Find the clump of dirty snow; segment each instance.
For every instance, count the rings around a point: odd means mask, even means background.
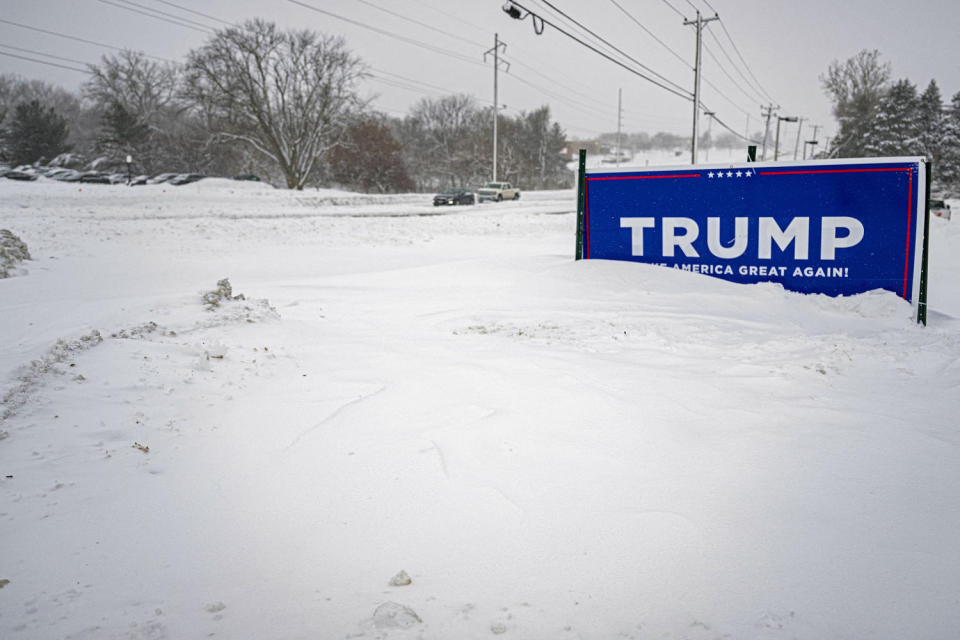
[[[214,290],[203,293],[202,298],[207,310],[211,311],[221,306],[224,301],[241,301],[245,300],[244,294],[233,295],[232,286],[227,277],[218,281]]]
[[[5,229],[0,229],[0,278],[7,278],[17,274],[22,270],[17,269],[17,265],[22,262],[31,259],[27,245],[17,236],[9,230]]]
[[[373,624],[378,629],[387,629],[398,628],[405,629],[414,626],[422,621],[415,611],[406,606],[393,602],[386,602],[377,607],[373,616]]]
[[[3,396],[2,403],[5,408],[0,416],[0,420],[5,421],[15,414],[17,410],[25,404],[30,394],[37,386],[42,378],[50,373],[63,374],[58,365],[79,353],[87,350],[101,343],[103,339],[98,330],[93,330],[89,333],[74,340],[59,339],[41,358],[32,361],[23,367],[18,377],[17,384]]]
[[[412,581],[409,575],[405,570],[401,570],[390,580],[389,584],[392,586],[406,586],[411,585]]]
[[[252,323],[269,319],[276,319],[280,317],[276,309],[265,299],[249,299],[241,293],[234,295],[231,283],[227,277],[218,281],[215,289],[202,294],[203,303],[207,311],[216,313],[213,319],[198,324],[198,327],[209,328],[232,322],[241,321]]]

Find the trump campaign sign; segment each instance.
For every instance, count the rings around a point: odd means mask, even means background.
[[[656,169],[596,169],[582,171],[578,231],[578,257],[645,262],[709,275],[739,283],[778,282],[793,292],[851,295],[877,289],[888,290],[911,302],[921,302],[920,282],[926,224],[927,164],[921,157],[764,163],[718,164]]]

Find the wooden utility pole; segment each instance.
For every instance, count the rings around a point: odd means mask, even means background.
[[[701,49],[702,51],[702,33],[703,25],[715,20],[719,20],[719,15],[717,14],[710,18],[703,18],[698,10],[695,20],[684,20],[684,25],[694,25],[696,34],[695,74],[694,85],[693,116],[693,124],[691,154],[691,163],[696,165],[697,161],[699,128],[700,94],[700,84],[702,60]]]
[[[494,63],[493,67],[494,71],[494,95],[493,99],[494,103],[493,136],[492,182],[497,182],[498,114],[499,110],[498,91],[498,74],[501,63],[506,65],[505,71],[509,71],[509,62],[499,60],[499,55],[500,51],[505,51],[507,44],[499,40],[498,35],[499,34],[495,33],[495,42],[494,47],[484,52],[483,57],[485,62],[488,55],[492,55]]]

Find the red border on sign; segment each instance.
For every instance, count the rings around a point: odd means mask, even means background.
[[[672,178],[695,178],[702,177],[702,174],[678,174],[674,175],[661,175],[639,176],[607,176],[587,177],[587,181],[594,180],[615,180],[638,179],[649,179]]]
[[[788,175],[811,174],[838,173],[875,172],[907,171],[909,180],[908,185],[908,203],[906,232],[905,260],[902,297],[907,300],[907,289],[911,243],[911,237],[910,228],[912,220],[912,204],[913,200],[912,185],[912,167],[894,167],[890,168],[874,168],[852,169],[820,170],[776,171],[761,171],[758,175]]]
[[[697,173],[695,174],[645,175],[641,176],[634,175],[585,177],[584,192],[585,207],[584,216],[584,224],[583,257],[588,260],[590,256],[589,229],[589,204],[588,183],[593,180],[626,180],[649,179],[678,178],[700,178],[703,174]]]

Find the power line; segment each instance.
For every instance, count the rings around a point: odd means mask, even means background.
[[[4,44],[0,44],[1,47],[18,51],[46,57],[50,58],[83,65],[89,65],[89,63],[71,58],[64,57],[46,53],[39,51]]]
[[[166,0],[154,0],[157,2],[180,9],[187,12],[230,26],[237,26],[236,23],[229,22],[208,14],[203,13]]]
[[[680,91],[684,91],[683,88],[661,74],[639,61],[594,32],[558,8],[548,0],[538,0],[569,20],[598,40],[649,72]]]
[[[33,62],[59,68],[66,69],[87,74],[91,73],[87,69],[83,69],[46,61],[10,53],[0,51],[0,55],[6,56],[19,59]]]
[[[707,30],[723,54],[730,63],[733,68],[747,84],[754,92],[754,96],[749,96],[742,86],[738,83],[724,70],[728,77],[738,89],[752,101],[757,100],[760,104],[767,100],[753,87],[727,52],[715,34],[708,28]],[[719,61],[714,57],[718,65],[722,67]],[[710,56],[713,56],[712,51]]]
[[[414,24],[418,25],[445,36],[449,37],[453,37],[478,47],[486,46],[479,42],[452,35],[450,32],[418,20],[409,17],[397,12],[382,7],[368,0],[356,0],[356,1],[380,11]]]
[[[480,66],[485,66],[473,58],[452,50],[437,47],[415,39],[402,36],[393,32],[378,28],[362,22],[348,18],[297,0],[286,0],[289,2],[310,10],[386,36],[437,53],[472,64]]]
[[[122,9],[176,25],[202,32],[209,32],[210,30],[205,28],[201,29],[191,25],[157,15],[152,14],[144,11],[107,0],[97,0],[97,1],[107,5]]]
[[[751,113],[744,109],[723,92],[723,91],[707,78],[702,78],[703,82],[712,88],[719,96],[723,98],[731,105],[739,111],[747,115]]]
[[[210,26],[181,16],[156,9],[134,2],[131,0],[114,0],[124,4],[139,8],[151,12],[160,16],[166,16],[174,19],[178,21],[197,26],[205,30],[210,31]]]
[[[115,46],[70,35],[28,25],[3,19],[0,19],[0,23],[6,24],[50,35],[100,47],[120,51],[130,50],[132,49]],[[144,54],[147,57],[168,62],[174,62],[173,60]]]
[[[680,11],[668,0],[663,0],[663,2],[682,18],[686,20],[686,16]]]
[[[671,93],[688,101],[693,101],[692,95],[672,88],[655,80],[605,53],[581,39],[543,18],[539,16],[535,16],[545,24],[551,26],[556,30],[608,60],[616,64],[631,73],[646,80],[651,83]],[[512,4],[526,12],[529,15],[536,15],[520,3],[513,0]],[[287,0],[292,2],[296,0]]]
[[[714,114],[712,117],[714,121],[716,121],[722,127],[737,137],[753,144],[759,144],[759,142],[751,139],[739,133],[726,124],[724,121],[719,118]],[[703,106],[705,110],[710,111],[705,104]]]
[[[716,64],[717,68],[727,77],[734,86],[738,88],[751,103],[755,102],[762,103],[757,101],[754,97],[746,93],[745,91],[735,80],[723,66],[709,48],[703,47],[706,52]],[[746,114],[751,112],[742,108],[725,95],[714,85],[705,79],[706,82],[738,109]]]
[[[617,0],[609,0],[633,22],[676,57],[682,63],[689,68],[693,67],[678,53],[674,49],[670,47],[658,37],[618,3]]]
[[[759,82],[744,58],[726,27],[722,18],[719,22],[721,27],[747,71],[756,84],[762,94],[769,100],[774,103],[778,102],[770,96],[770,95]]]

